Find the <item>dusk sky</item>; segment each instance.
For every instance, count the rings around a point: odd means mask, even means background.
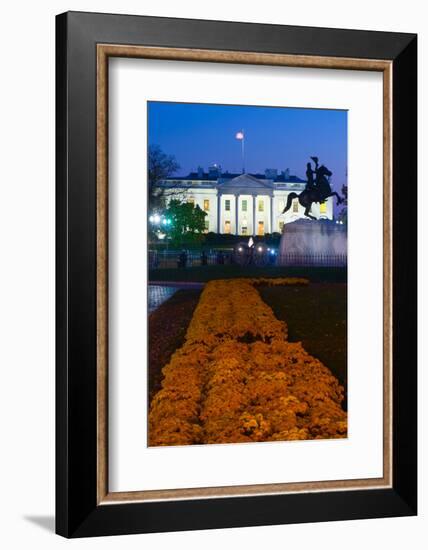
[[[289,167],[291,173],[305,179],[306,164],[312,156],[318,156],[321,164],[325,164],[333,173],[331,182],[338,191],[346,181],[347,159],[347,111],[333,110],[203,104],[192,104],[161,102],[148,102],[148,141],[150,145],[158,144],[165,153],[174,155],[181,168],[177,174],[183,176],[203,165],[206,172],[208,167],[216,163],[221,165],[223,171],[240,173],[242,169],[241,152],[241,143],[234,137],[238,131],[243,130],[245,134],[245,167],[247,173],[264,173],[265,168],[277,168],[279,172]]]

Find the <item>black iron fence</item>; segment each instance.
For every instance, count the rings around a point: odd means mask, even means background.
[[[293,254],[283,254],[278,256],[277,261],[277,265],[300,266],[314,266],[337,267],[343,267],[347,266],[347,254],[305,254],[295,253]]]
[[[276,250],[266,248],[261,251],[256,250],[251,254],[241,248],[233,250],[210,250],[202,252],[200,251],[186,250],[180,251],[175,250],[165,251],[159,251],[153,250],[149,251],[149,269],[166,268],[182,268],[213,265],[229,265],[234,264],[243,266],[248,265],[262,266],[267,265],[301,266],[346,267],[347,263],[347,254],[302,254],[298,253],[278,255]]]
[[[209,265],[221,265],[234,263],[233,258],[233,251],[207,251],[203,253],[200,251],[149,251],[149,269],[164,268],[191,267]]]

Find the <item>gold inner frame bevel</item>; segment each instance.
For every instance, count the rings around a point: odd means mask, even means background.
[[[97,283],[97,504],[102,505],[111,503],[231,497],[288,493],[386,488],[392,486],[392,259],[392,61],[370,60],[355,58],[346,58],[195,49],[97,44]],[[121,492],[109,492],[108,485],[108,61],[109,57],[119,57],[263,65],[351,70],[376,71],[383,73],[383,300],[383,477],[379,478],[233,486]]]

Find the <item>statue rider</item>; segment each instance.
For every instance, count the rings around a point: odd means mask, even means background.
[[[322,196],[323,183],[328,183],[323,173],[323,167],[319,168],[319,158],[315,156],[310,158],[315,162],[315,170],[312,172],[316,174],[314,186],[312,188],[318,191],[319,198],[318,202],[321,204],[325,202]]]
[[[320,180],[319,166],[318,161],[319,161],[318,157],[309,157],[314,161],[315,165],[315,170],[312,169],[312,164],[308,161],[306,172],[307,182],[306,189],[310,191],[316,190]],[[313,178],[315,174],[315,179]]]
[[[309,157],[314,161],[315,165],[315,169],[313,172],[316,176],[315,181],[315,185],[318,185],[320,182],[319,160],[318,157],[313,156],[315,157]]]
[[[306,189],[311,190],[315,189],[314,173],[315,173],[310,162],[308,162],[307,165],[306,175],[307,181]]]

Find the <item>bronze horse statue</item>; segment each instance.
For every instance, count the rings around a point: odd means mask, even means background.
[[[315,220],[318,219],[310,214],[311,207],[313,202],[321,203],[325,202],[326,199],[332,196],[335,196],[337,200],[337,205],[341,204],[343,200],[336,191],[332,191],[328,179],[333,173],[323,165],[316,169],[316,181],[315,185],[309,183],[303,191],[299,194],[292,192],[288,195],[287,202],[282,214],[286,212],[291,208],[292,202],[295,198],[298,198],[299,202],[305,209],[304,214],[308,217]]]

